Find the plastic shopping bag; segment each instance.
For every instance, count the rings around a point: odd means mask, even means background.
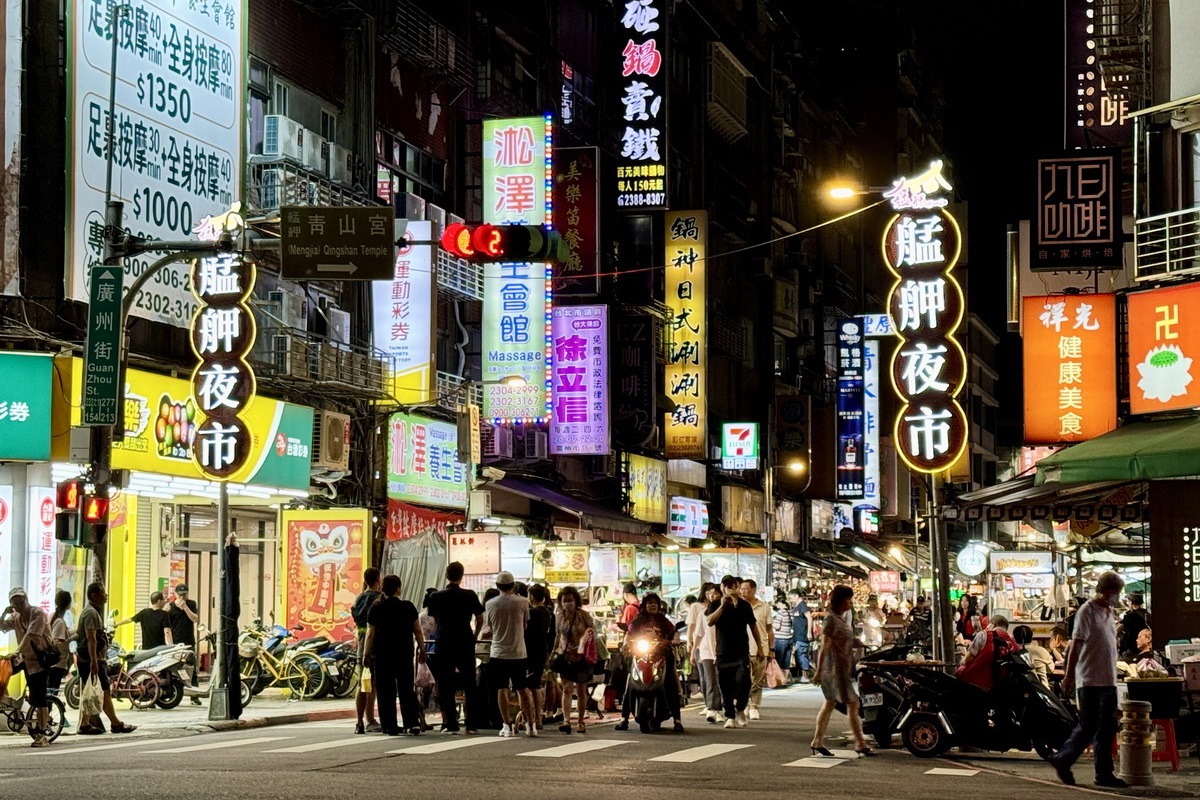
[[[767,687],[771,689],[786,685],[787,679],[777,661],[769,657],[767,664],[765,677]]]
[[[80,695],[80,713],[85,716],[97,716],[102,712],[103,702],[103,691],[97,677],[93,674],[83,685]]]
[[[370,668],[364,667],[360,674],[360,692],[365,693],[370,693],[373,688],[373,683],[372,672]]]
[[[416,688],[420,689],[431,688],[434,684],[434,680],[431,671],[425,662],[418,663],[415,675],[415,684]]]

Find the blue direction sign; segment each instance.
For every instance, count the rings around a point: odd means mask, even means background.
[[[82,425],[112,426],[117,424],[120,374],[121,312],[124,277],[123,268],[99,265],[93,268],[89,296],[88,327],[84,364],[82,408]]]

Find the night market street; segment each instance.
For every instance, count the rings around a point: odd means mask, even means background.
[[[493,730],[474,736],[446,736],[433,731],[418,737],[355,736],[348,718],[195,735],[181,728],[142,728],[127,738],[62,736],[51,748],[32,752],[18,736],[0,738],[0,792],[6,797],[40,798],[117,797],[127,800],[146,798],[285,798],[380,791],[402,777],[405,782],[394,794],[427,800],[497,796],[548,797],[560,793],[568,781],[578,796],[609,797],[625,788],[638,796],[677,800],[731,792],[790,798],[801,788],[810,797],[855,797],[903,800],[951,800],[976,793],[1000,800],[1027,798],[1034,791],[1040,800],[1055,800],[1099,792],[1089,785],[1090,764],[1086,759],[1076,767],[1079,788],[1058,786],[1051,771],[1032,754],[976,754],[929,760],[917,759],[902,749],[881,750],[875,758],[856,758],[846,734],[845,717],[834,718],[828,743],[838,759],[811,758],[807,747],[820,694],[807,685],[766,693],[762,719],[743,730],[727,731],[704,722],[693,709],[685,718],[686,734],[617,732],[610,723],[590,726],[587,735],[563,735],[548,727],[538,739],[498,737]],[[1200,790],[1200,775],[1190,769],[1171,777],[1161,765],[1155,768],[1156,787],[1126,790],[1119,796],[1188,797]],[[321,709],[347,708],[342,701],[318,704]],[[148,714],[135,716],[136,723],[153,718]]]

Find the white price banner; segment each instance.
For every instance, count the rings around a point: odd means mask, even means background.
[[[165,0],[132,0],[117,20],[118,52],[114,128],[113,195],[125,203],[124,226],[138,236],[176,240],[193,238],[192,230],[205,216],[220,214],[240,198],[243,166],[244,90],[246,0],[194,3]],[[71,195],[67,220],[71,299],[87,302],[91,270],[101,259],[108,150],[106,143],[112,39],[109,11],[113,4],[89,0],[70,0],[68,21],[71,43],[70,155]],[[133,303],[131,314],[187,328],[196,305],[189,284],[188,263],[167,266],[146,284]],[[126,261],[125,289],[162,254],[147,254]]]

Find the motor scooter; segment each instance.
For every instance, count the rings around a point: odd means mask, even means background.
[[[669,672],[668,667],[667,650],[672,644],[655,636],[642,634],[634,637],[630,642],[630,665],[628,698],[632,705],[632,716],[637,722],[642,733],[661,730],[661,723],[672,717],[666,691],[676,691],[674,686],[668,687]]]

